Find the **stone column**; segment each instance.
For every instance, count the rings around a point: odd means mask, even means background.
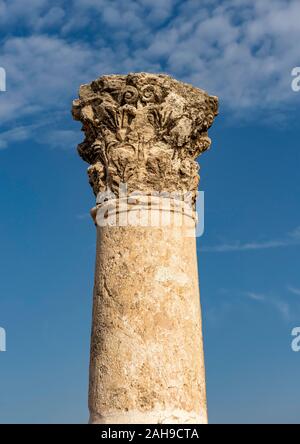
[[[196,158],[210,147],[210,141],[207,132],[217,114],[218,102],[216,97],[209,96],[206,92],[163,75],[137,74],[105,76],[80,87],[79,98],[73,102],[73,117],[82,122],[86,140],[78,146],[80,157],[91,165],[88,169],[89,180],[98,201],[92,212],[97,228],[97,243],[91,347],[89,401],[90,423],[128,424],[133,423],[207,423],[207,418],[204,363],[195,236],[191,236],[191,221],[194,228],[194,206],[199,179]],[[181,214],[183,223],[178,223],[175,214]],[[181,198],[188,194],[190,205]],[[142,223],[136,223],[136,214]],[[126,186],[127,194],[120,191]]]

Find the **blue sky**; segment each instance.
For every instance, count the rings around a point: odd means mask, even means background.
[[[95,202],[86,178],[86,166],[76,153],[76,145],[83,139],[79,123],[73,122],[70,114],[71,100],[76,97],[79,85],[104,74],[137,71],[166,72],[220,97],[220,114],[210,132],[213,142],[211,150],[201,157],[201,190],[205,191],[205,234],[198,242],[200,282],[204,323],[208,400],[210,422],[300,422],[300,389],[299,384],[300,354],[291,351],[291,329],[300,325],[300,287],[299,264],[300,229],[299,134],[300,95],[291,90],[291,70],[300,64],[300,3],[296,0],[188,0],[184,1],[168,0],[77,0],[69,1],[27,0],[0,1],[0,64],[7,72],[7,92],[0,92],[0,222],[1,268],[0,291],[0,325],[7,331],[7,351],[0,354],[0,422],[86,422],[89,344],[95,247],[95,229],[87,213]]]

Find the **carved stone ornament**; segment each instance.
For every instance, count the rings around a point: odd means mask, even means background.
[[[103,76],[92,82],[81,86],[78,99],[73,101],[73,118],[82,122],[85,139],[78,147],[80,157],[91,165],[88,169],[89,180],[96,196],[99,192],[112,191],[117,197],[120,183],[126,183],[128,192],[139,191],[144,193],[163,192],[192,192],[196,196],[199,179],[198,171],[199,167],[195,159],[210,147],[211,142],[207,132],[218,112],[218,99],[195,87],[175,80],[169,76],[160,74],[137,73],[137,74]]]

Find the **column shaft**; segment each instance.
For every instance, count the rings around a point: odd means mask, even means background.
[[[195,238],[187,235],[185,226],[177,227],[170,225],[165,227],[97,227],[97,253],[95,277],[93,320],[91,352],[89,405],[92,423],[207,423],[204,363]]]

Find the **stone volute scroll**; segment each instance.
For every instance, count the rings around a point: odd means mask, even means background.
[[[101,77],[90,84],[81,86],[78,99],[73,102],[73,117],[82,122],[86,140],[78,146],[80,157],[91,165],[88,170],[90,183],[96,195],[108,188],[117,194],[120,182],[126,183],[129,191],[139,190],[144,192],[151,191],[191,191],[196,193],[199,179],[196,158],[210,147],[211,141],[207,133],[218,111],[218,102],[217,98],[187,84],[179,82],[168,76],[140,73],[142,74],[114,75]]]
[[[127,75],[106,75],[80,87],[78,99],[74,100],[72,110],[74,119],[81,122],[85,137],[78,147],[79,156],[89,164],[88,171],[89,181],[97,198],[92,214],[97,226],[97,241],[90,362],[89,397],[90,423],[125,424],[190,423],[198,424],[207,423],[206,390],[196,243],[195,235],[187,235],[186,227],[170,222],[162,225],[98,224],[98,217],[103,211],[108,212],[118,203],[118,214],[126,215],[138,207],[137,202],[143,203],[141,214],[148,217],[150,201],[159,217],[175,213],[175,203],[171,209],[165,196],[188,194],[194,212],[199,181],[197,157],[207,150],[211,143],[208,132],[218,112],[218,99],[202,90],[162,74],[132,73]],[[124,196],[120,191],[125,183],[127,194],[136,193],[140,196],[123,209]],[[183,211],[183,220],[190,219],[188,213]]]

